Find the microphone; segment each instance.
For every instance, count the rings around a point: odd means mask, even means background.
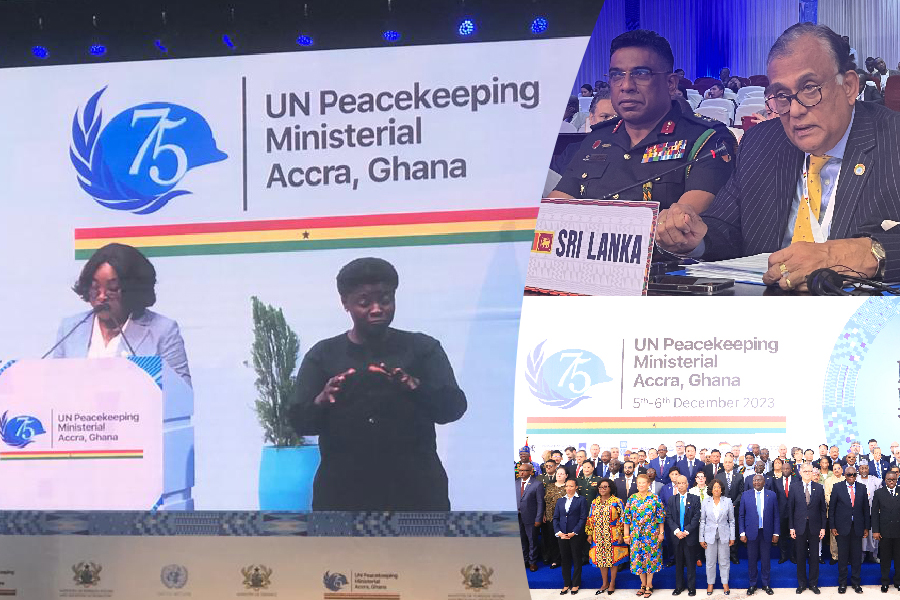
[[[644,180],[629,185],[603,196],[600,200],[607,200],[622,192],[652,181],[662,176],[686,167],[711,158],[718,158],[723,160],[730,155],[727,144],[723,141],[718,144],[715,148],[711,150],[706,154],[696,157],[686,163],[677,166],[671,169],[653,175]]]
[[[119,323],[110,311],[110,318],[115,326],[119,329],[120,335],[125,343],[132,356],[137,356],[133,348],[125,335],[124,330],[124,326]],[[108,304],[100,305],[108,308]]]
[[[851,296],[884,294],[895,295],[900,295],[900,290],[887,285],[881,282],[840,273],[830,268],[823,268],[813,271],[807,278],[807,285],[810,295],[833,296]],[[852,287],[850,291],[845,290],[844,287]]]
[[[77,328],[100,311],[109,309],[109,304],[104,303],[92,308],[92,310],[82,319],[77,323],[61,338],[41,357],[41,361],[46,358],[60,345],[69,337],[72,335]]]

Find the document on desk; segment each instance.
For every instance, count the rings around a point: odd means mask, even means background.
[[[732,279],[736,282],[752,284],[763,285],[762,276],[768,269],[768,259],[771,253],[764,253],[751,256],[718,261],[704,262],[683,266],[688,276]]]

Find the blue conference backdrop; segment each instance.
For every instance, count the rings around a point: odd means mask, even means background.
[[[334,286],[339,268],[358,257],[375,256],[393,263],[399,274],[395,328],[426,333],[441,343],[469,404],[462,419],[437,427],[437,451],[449,478],[451,510],[511,510],[506,469],[489,470],[490,459],[508,456],[513,431],[510,421],[521,296],[540,190],[572,77],[584,48],[585,37],[477,44],[319,52],[6,70],[0,128],[5,149],[0,172],[5,187],[0,272],[6,292],[0,296],[0,359],[37,359],[55,343],[61,320],[90,308],[71,290],[80,271],[94,251],[114,241],[139,248],[157,271],[155,312],[177,322],[189,365],[193,396],[190,507],[206,510],[254,510],[262,508],[290,509],[308,507],[311,478],[319,461],[315,437],[305,437],[297,460],[264,448],[280,441],[266,440],[266,428],[281,423],[257,404],[253,298],[283,316],[283,329],[297,333],[300,360],[315,342],[343,333],[352,325]],[[4,451],[27,442],[26,414],[9,414],[2,427]],[[405,473],[365,461],[372,448],[349,440],[360,469],[377,469],[391,483],[402,487]],[[278,455],[270,470],[260,470],[265,453]],[[50,422],[42,423],[51,437],[58,433]]]

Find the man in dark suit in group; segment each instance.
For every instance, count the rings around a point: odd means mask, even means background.
[[[680,474],[677,466],[673,463],[670,467],[668,473],[669,483],[664,486],[658,493],[659,498],[664,507],[668,507],[668,500],[674,495],[678,494],[677,480]],[[674,552],[672,543],[673,537],[668,528],[664,528],[664,532],[665,536],[662,550],[663,552],[664,566],[669,567],[675,564]]]
[[[801,593],[808,588],[815,594],[821,594],[818,586],[819,564],[819,541],[824,538],[826,521],[826,505],[823,485],[813,481],[813,467],[805,463],[801,468],[801,481],[793,483],[787,504],[790,533],[795,542],[798,581],[797,594]],[[809,570],[807,578],[807,561],[809,566]]]
[[[681,474],[688,478],[688,482],[694,482],[697,472],[703,469],[705,465],[700,460],[696,458],[696,447],[692,444],[685,445],[685,458],[680,460],[676,463]]]
[[[753,480],[753,487],[742,494],[739,513],[738,527],[740,540],[746,544],[748,555],[749,581],[748,596],[753,594],[757,591],[758,576],[761,574],[762,587],[768,596],[775,594],[770,585],[770,555],[771,545],[778,544],[780,518],[777,499],[774,491],[765,489],[765,477],[758,473]],[[762,564],[760,574],[758,570],[758,561]]]
[[[850,584],[857,593],[862,593],[861,580],[862,539],[867,536],[870,525],[870,512],[866,486],[856,482],[856,469],[852,466],[848,466],[844,473],[845,481],[834,484],[830,499],[828,517],[832,526],[831,533],[836,539],[838,554],[839,593],[844,594],[847,588],[847,569],[848,561],[851,567]]]
[[[538,532],[544,513],[544,486],[534,475],[533,468],[530,463],[523,463],[519,468],[519,476],[516,480],[516,487],[518,518],[520,530],[520,536],[525,563],[533,573],[537,569],[537,556],[538,552],[537,541]]]
[[[764,489],[770,489],[774,491],[774,475],[765,473],[765,463],[759,460],[753,467],[754,472],[744,477],[744,490],[749,489],[753,487],[752,481],[756,474],[763,474],[765,481]]]
[[[611,460],[611,452],[607,450],[601,453],[600,458],[600,462],[595,470],[595,474],[599,477],[603,478],[606,477],[610,477],[609,464]]]
[[[575,472],[577,467],[576,458],[576,447],[570,446],[565,448],[565,452],[567,460],[563,464],[567,472],[567,477],[573,480],[576,476]]]
[[[630,460],[626,460],[623,464],[623,473],[615,480],[616,488],[616,496],[624,502],[627,502],[628,498],[637,492],[636,480],[637,476],[634,472],[634,462]]]
[[[729,498],[733,502],[735,523],[738,523],[739,513],[740,499],[744,489],[744,483],[738,472],[734,467],[734,455],[730,452],[725,455],[723,462],[723,468],[719,471],[715,477],[722,483],[724,491],[723,495]],[[736,543],[730,547],[730,557],[732,564],[738,564],[738,544]]]
[[[658,475],[657,479],[664,485],[670,484],[669,475],[669,469],[675,465],[675,459],[667,456],[667,447],[665,444],[661,444],[658,448],[657,452],[658,454],[657,458],[653,459],[649,462],[649,467],[655,469]]]
[[[717,474],[722,471],[723,467],[721,463],[721,452],[717,449],[713,449],[710,453],[710,462],[703,467],[703,470],[706,476],[706,481],[711,482],[715,479]]]
[[[898,477],[897,473],[890,471],[885,476],[885,486],[875,491],[872,502],[871,519],[872,534],[875,540],[879,542],[879,547],[881,570],[881,592],[887,593],[890,583],[890,570],[892,560],[895,566],[894,585],[900,591],[900,576],[898,566],[900,562],[900,492],[897,488]]]
[[[782,464],[782,471],[781,476],[774,480],[774,488],[778,501],[780,520],[780,533],[779,548],[780,552],[779,565],[790,559],[792,562],[796,562],[794,557],[792,540],[789,534],[789,524],[788,503],[792,485],[797,482],[798,478],[794,475],[792,466],[788,463]]]
[[[766,103],[781,119],[766,121],[749,131],[742,140],[734,174],[702,216],[681,202],[660,213],[657,226],[657,243],[663,250],[711,261],[771,252],[763,282],[786,290],[806,288],[807,277],[816,269],[827,267],[887,281],[900,281],[900,228],[888,225],[900,216],[900,168],[896,159],[900,152],[900,115],[880,105],[857,101],[859,78],[849,58],[849,46],[827,26],[799,23],[782,33],[770,50],[767,63]],[[814,179],[814,186],[803,185]]]
[[[679,595],[687,588],[689,596],[696,596],[696,548],[699,543],[699,526],[701,507],[700,498],[688,492],[688,479],[683,475],[678,475],[676,481],[678,493],[669,498],[666,507],[666,528],[671,537],[675,555],[676,577],[676,585],[673,595]],[[687,570],[686,587],[685,586],[685,569]]]

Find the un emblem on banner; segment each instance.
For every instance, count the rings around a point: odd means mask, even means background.
[[[73,580],[75,584],[87,588],[97,586],[100,582],[100,574],[103,566],[92,562],[83,561],[71,566],[74,573]]]
[[[218,149],[210,127],[199,113],[180,105],[164,102],[145,103],[128,109],[114,116],[105,126],[98,105],[105,87],[90,97],[79,116],[77,110],[73,119],[70,156],[80,187],[105,208],[143,214],[154,213],[173,199],[191,192],[176,187],[189,171],[200,166],[224,160],[228,156]]]
[[[543,349],[546,339],[535,347],[526,360],[526,379],[532,394],[543,404],[557,408],[566,409],[573,407],[583,400],[591,397],[587,392],[592,386],[613,380],[606,373],[603,361],[593,353],[580,349],[568,349],[560,351],[548,357],[544,357]]]
[[[262,589],[266,589],[270,586],[273,569],[269,568],[264,565],[250,565],[241,569],[241,572],[244,578],[243,584],[246,589],[257,591]]]
[[[35,436],[46,433],[44,427],[39,419],[26,415],[9,418],[6,410],[0,418],[0,439],[9,446],[16,448],[23,448],[34,441]]]
[[[173,589],[180,589],[184,587],[188,580],[188,572],[186,568],[181,565],[172,564],[164,566],[161,570],[160,578],[162,583],[166,588]]]
[[[490,579],[494,572],[494,570],[482,564],[470,564],[460,570],[463,577],[463,584],[466,590],[487,590],[492,583]]]
[[[344,586],[348,584],[348,579],[345,574],[336,572],[332,573],[326,571],[323,576],[323,583],[327,590],[334,592],[340,591]]]

